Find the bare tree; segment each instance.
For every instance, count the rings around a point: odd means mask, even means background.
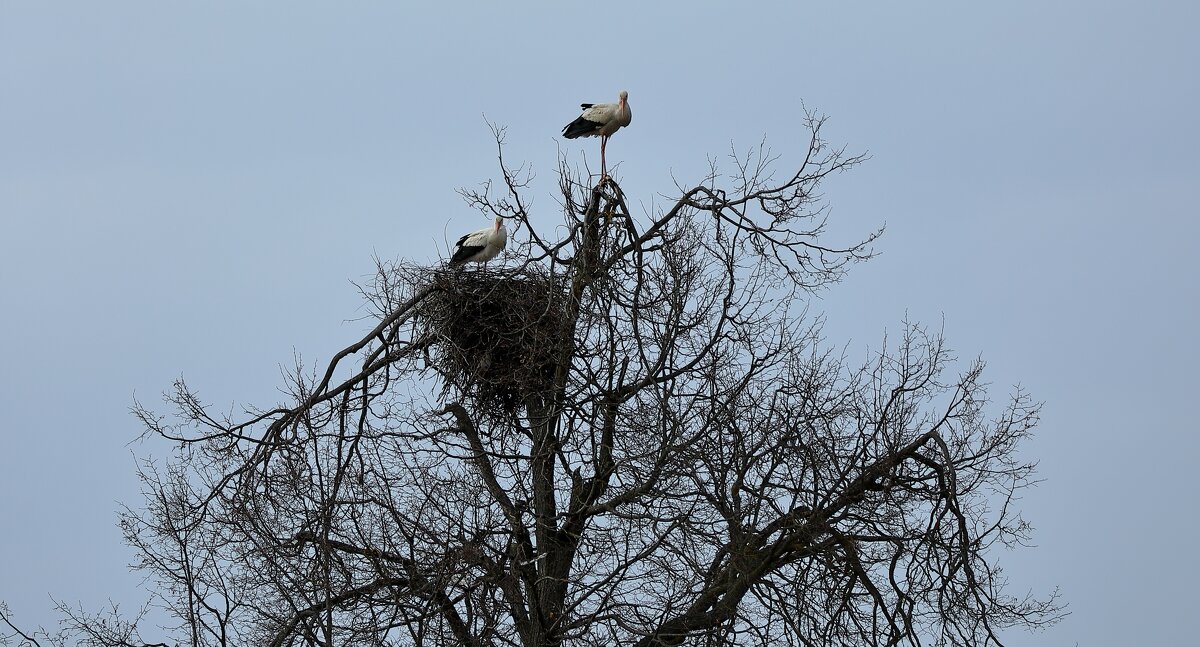
[[[999,645],[1001,629],[1042,627],[1062,614],[1055,598],[1012,597],[995,559],[998,547],[1021,546],[1030,531],[1014,506],[1017,492],[1033,483],[1033,469],[1016,452],[1037,421],[1038,405],[1022,392],[990,408],[977,361],[958,374],[939,333],[908,324],[900,338],[859,365],[826,346],[818,319],[806,314],[807,295],[837,282],[853,263],[870,258],[878,232],[843,247],[825,243],[826,212],[817,191],[823,179],[862,161],[822,141],[822,119],[809,117],[811,139],[797,169],[780,174],[777,160],[765,147],[733,159],[731,176],[717,168],[659,212],[634,215],[615,180],[590,186],[565,163],[559,166],[563,228],[539,231],[527,210],[528,177],[504,163],[502,131],[496,131],[503,182],[462,192],[469,204],[510,221],[515,238],[505,269],[448,269],[381,263],[373,284],[362,287],[378,325],[314,373],[300,366],[290,375],[290,401],[234,419],[215,415],[182,381],[167,395],[175,411],[169,418],[137,404],[146,432],[178,443],[174,460],[142,470],[146,502],[122,515],[125,535],[157,589],[155,601],[175,619],[171,642],[204,645]],[[100,631],[98,617],[76,613],[48,644],[142,645],[135,622]]]

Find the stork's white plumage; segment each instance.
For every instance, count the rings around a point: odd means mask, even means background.
[[[605,150],[607,139],[619,129],[631,123],[631,112],[627,99],[628,95],[627,91],[620,91],[618,103],[600,104],[581,104],[583,114],[563,128],[563,136],[568,139],[583,137],[597,136],[601,137],[601,146],[602,180],[606,175]]]
[[[507,232],[502,223],[502,217],[496,216],[494,226],[482,229],[462,236],[456,243],[456,249],[449,262],[450,265],[458,265],[468,262],[485,263],[498,255],[505,247],[507,240]]]

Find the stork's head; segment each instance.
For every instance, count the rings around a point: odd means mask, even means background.
[[[619,94],[619,102],[622,107],[627,103],[628,92],[623,89]]]
[[[502,217],[500,216],[496,216],[495,219],[495,223],[494,230],[498,231],[501,228],[502,224]]]

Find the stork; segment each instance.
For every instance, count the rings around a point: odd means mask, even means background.
[[[618,103],[594,104],[582,103],[583,114],[564,127],[562,135],[568,139],[595,136],[601,137],[601,148],[602,180],[606,177],[605,148],[607,140],[619,129],[631,123],[631,111],[627,101],[628,91],[620,91]]]
[[[468,262],[485,263],[498,255],[505,247],[507,240],[507,232],[502,223],[502,218],[497,215],[493,226],[464,235],[457,241],[455,250],[448,265],[460,265]]]

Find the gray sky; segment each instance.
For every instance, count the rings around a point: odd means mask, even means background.
[[[1200,264],[1192,247],[1200,231],[1193,195],[1199,176],[1200,6],[1193,2],[812,3],[621,2],[512,4],[284,3],[50,3],[0,0],[0,524],[0,594],[23,621],[51,623],[49,594],[94,609],[109,599],[131,607],[143,598],[114,521],[119,502],[138,503],[134,455],[163,454],[159,445],[129,445],[140,429],[128,411],[134,396],[151,403],[180,374],[219,407],[276,403],[281,366],[323,360],[362,331],[364,310],[351,282],[371,275],[374,256],[434,262],[452,235],[488,224],[453,192],[495,176],[494,146],[483,117],[508,127],[508,159],[528,162],[535,173],[534,217],[557,222],[554,168],[558,150],[599,165],[596,140],[562,141],[557,134],[583,101],[610,101],[627,88],[635,120],[609,145],[609,164],[635,204],[661,207],[674,184],[699,180],[708,158],[766,142],[789,164],[802,153],[801,103],[830,116],[826,136],[873,159],[826,185],[836,236],[848,238],[887,224],[879,256],[812,304],[828,316],[828,340],[858,357],[906,318],[943,328],[962,359],[984,356],[997,401],[1018,383],[1046,402],[1040,433],[1023,451],[1040,462],[1044,483],[1021,503],[1036,532],[1037,547],[1003,556],[1014,592],[1060,586],[1074,614],[1049,632],[1010,635],[1011,645],[1190,644],[1200,558],[1189,544],[1200,529],[1193,462],[1200,451],[1196,419]]]

